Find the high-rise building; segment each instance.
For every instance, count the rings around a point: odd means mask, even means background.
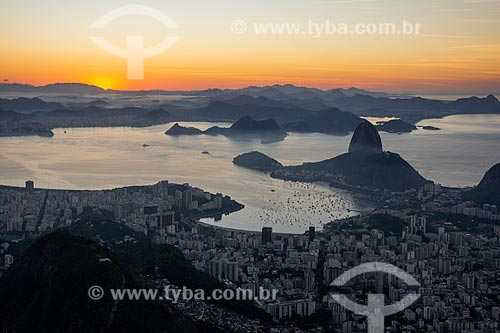
[[[223,277],[229,280],[234,282],[238,281],[239,274],[239,270],[238,263],[233,261],[229,261],[227,260],[223,262],[222,269],[222,273]]]
[[[191,209],[192,197],[192,192],[191,190],[187,190],[182,193],[182,206],[183,210],[189,210]]]
[[[314,226],[310,226],[309,229],[309,243],[313,241],[315,238],[315,228]]]
[[[34,189],[34,181],[28,180],[27,182],[26,180],[25,187],[27,192],[29,193],[33,193]]]
[[[413,235],[419,233],[425,234],[426,232],[426,217],[412,216],[410,216],[406,218],[408,225],[406,228],[407,232],[407,234]]]
[[[207,265],[208,270],[208,274],[214,277],[219,280],[223,279],[222,278],[222,263],[220,260],[212,259],[214,260],[210,260]]]
[[[262,230],[262,242],[260,242],[264,245],[272,242],[272,227],[263,227]]]
[[[304,273],[305,287],[306,288],[304,288],[306,292],[311,293],[315,291],[315,280],[316,278],[314,272],[310,270],[308,270],[308,271]]]
[[[157,227],[159,231],[160,235],[162,235],[165,233],[165,229],[169,226],[174,224],[175,213],[170,211],[168,212],[164,212],[160,214],[157,215]]]

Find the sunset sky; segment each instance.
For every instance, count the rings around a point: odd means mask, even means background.
[[[327,88],[355,86],[373,90],[414,93],[443,93],[500,94],[500,0],[305,0],[201,1],[138,0],[133,3],[152,7],[166,14],[179,25],[179,29],[168,29],[151,17],[137,16],[121,17],[98,31],[88,28],[96,19],[113,9],[131,3],[126,1],[2,0],[0,15],[1,41],[0,64],[0,80],[39,85],[56,82],[82,82],[115,89],[201,89],[213,87],[226,88],[283,83]],[[422,24],[420,35],[324,35],[315,37],[306,33],[273,35],[259,35],[253,31],[253,23],[306,23],[310,21],[320,23],[326,21],[349,24],[391,22],[400,25],[402,21]],[[127,80],[125,59],[118,58],[97,47],[89,38],[98,34],[114,44],[124,47],[127,36],[144,36],[147,46],[153,46],[167,36],[179,36],[178,42],[165,52],[145,60],[144,80]],[[236,20],[247,21],[247,31],[241,35],[231,32],[231,23]]]

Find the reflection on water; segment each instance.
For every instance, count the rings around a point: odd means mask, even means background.
[[[232,165],[232,158],[239,154],[253,150],[258,150],[271,156],[286,164],[297,164],[308,161],[318,161],[346,152],[350,136],[340,137],[317,134],[292,133],[284,141],[261,146],[259,139],[247,141],[234,140],[221,136],[170,137],[163,134],[173,124],[167,124],[146,128],[96,128],[74,129],[56,129],[54,138],[25,137],[0,138],[0,183],[21,186],[26,179],[34,179],[38,187],[78,189],[97,189],[138,184],[151,184],[165,178],[173,182],[188,182],[212,192],[222,192],[245,204],[248,208],[216,222],[225,226],[259,231],[263,225],[271,224],[275,230],[283,232],[302,232],[310,224],[318,226],[336,217],[347,216],[368,206],[364,201],[347,192],[320,185],[293,183],[272,179],[268,175]],[[500,161],[500,153],[497,147],[500,137],[500,116],[481,115],[477,116],[455,116],[439,119],[422,121],[419,125],[431,125],[439,127],[442,131],[428,131],[420,129],[408,134],[381,133],[385,149],[399,153],[426,177],[447,185],[463,186],[476,184],[488,168]],[[229,126],[225,124],[192,123],[188,125],[204,129],[214,125]],[[201,154],[206,150],[211,154]]]
[[[380,122],[387,122],[393,120],[399,119],[400,118],[392,117],[360,117],[367,120],[374,125],[376,125]]]

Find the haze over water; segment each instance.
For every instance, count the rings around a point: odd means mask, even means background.
[[[360,195],[322,185],[286,182],[271,178],[266,174],[235,166],[231,162],[236,155],[254,150],[261,151],[287,165],[326,159],[345,152],[351,136],[340,137],[318,134],[305,134],[291,133],[284,141],[266,145],[260,144],[260,140],[242,141],[230,139],[222,136],[197,136],[171,137],[163,134],[172,123],[146,128],[100,128],[56,129],[54,138],[28,137],[0,137],[0,156],[0,184],[22,186],[27,179],[34,179],[37,187],[75,189],[99,189],[141,184],[152,184],[163,179],[179,183],[188,182],[192,185],[211,192],[221,192],[246,205],[244,210],[224,217],[222,221],[204,220],[221,226],[250,230],[260,230],[265,224],[280,232],[303,232],[310,224],[319,227],[332,219],[350,216],[361,210],[371,209],[371,205]],[[445,185],[456,186],[469,186],[477,184],[487,169],[500,161],[498,146],[500,139],[500,115],[460,115],[423,121],[418,125],[431,125],[439,127],[441,131],[418,130],[408,134],[395,134],[381,133],[384,149],[399,153],[425,177]],[[202,128],[225,124],[191,123],[190,126]]]

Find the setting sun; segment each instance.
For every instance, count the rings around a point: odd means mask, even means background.
[[[117,88],[116,84],[118,80],[116,78],[100,76],[99,77],[91,78],[88,82],[88,83],[99,87],[107,90],[110,89],[115,89]]]

